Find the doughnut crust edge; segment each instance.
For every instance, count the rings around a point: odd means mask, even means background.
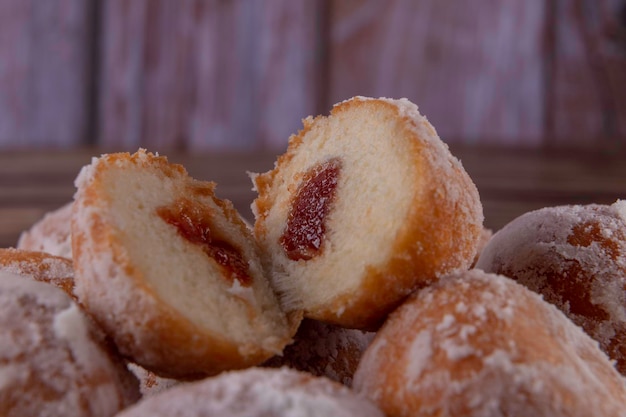
[[[555,305],[575,323],[584,329],[616,363],[616,368],[626,376],[626,201],[619,200],[612,204],[567,205],[547,207],[526,213],[514,219],[497,232],[485,247],[475,266],[488,272],[505,275],[543,296],[545,300]]]
[[[257,364],[280,352],[295,330],[279,306],[271,289],[265,281],[260,267],[252,261],[254,243],[246,238],[250,233],[230,204],[216,200],[212,191],[216,184],[192,180],[182,166],[169,163],[166,158],[141,150],[131,155],[125,153],[104,155],[83,168],[76,180],[77,189],[72,220],[72,237],[77,295],[91,315],[113,339],[121,352],[139,365],[164,377],[191,378]],[[213,234],[222,228],[227,239],[236,239],[255,279],[250,286],[224,274],[224,268],[208,257],[202,248],[184,237],[178,228],[159,217],[160,207],[185,210],[181,215],[183,230],[201,234],[208,233],[195,222],[195,217],[208,212]]]
[[[49,284],[0,270],[0,327],[3,331],[0,353],[0,375],[2,375],[0,387],[0,414],[26,416],[109,417],[139,400],[138,382],[123,365],[121,359],[113,355],[98,330],[64,291]]]
[[[287,151],[277,159],[273,170],[251,176],[258,195],[252,206],[256,219],[254,231],[260,242],[285,308],[303,308],[307,317],[343,326],[369,330],[378,327],[384,318],[412,291],[436,281],[439,276],[456,269],[468,269],[477,251],[483,220],[482,207],[477,189],[458,159],[454,157],[431,125],[408,100],[376,99],[357,97],[335,105],[329,116],[310,117],[304,120],[304,128],[290,138]],[[326,230],[321,254],[310,260],[290,260],[280,242],[290,218],[290,210],[308,172],[330,160],[341,161],[337,176],[336,195],[325,221]]]
[[[626,402],[626,386],[624,380],[594,341],[552,305],[542,300],[540,296],[506,277],[487,273],[477,269],[445,277],[437,283],[417,292],[390,316],[366,351],[354,376],[354,389],[376,402],[389,417],[423,415],[452,415],[465,417],[515,415],[581,417],[590,415],[623,416]]]

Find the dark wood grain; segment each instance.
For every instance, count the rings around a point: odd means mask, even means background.
[[[259,149],[284,150],[289,136],[301,127],[301,118],[328,112],[333,104],[355,95],[407,97],[416,103],[447,142],[533,149],[600,149],[617,152],[626,146],[626,9],[625,0],[477,0],[470,2],[447,2],[435,0],[228,0],[0,0],[0,149],[45,147],[62,148],[88,144],[111,150],[134,150],[141,146],[160,152]]]
[[[0,5],[0,144],[1,148],[70,147],[84,142],[88,131],[91,72],[90,61],[91,34],[90,29],[94,0],[1,0]]]
[[[101,127],[99,141],[102,146],[117,148],[135,148],[140,145],[155,149],[234,149],[284,146],[287,137],[299,127],[301,119],[315,110],[317,33],[316,18],[318,1],[296,2],[278,0],[261,2],[185,0],[174,2],[168,0],[138,1],[112,0],[104,3],[102,48],[103,64],[100,93],[100,117]]]
[[[546,133],[549,145],[558,148],[566,147],[605,148],[610,149],[623,146],[626,142],[626,59],[626,22],[624,18],[626,3],[618,0],[552,0],[555,4],[554,21],[549,30],[554,30],[554,43],[552,52],[552,89],[550,102],[551,122]]]
[[[421,110],[437,128],[442,137],[469,143],[496,143],[512,145],[538,146],[542,140],[544,111],[542,95],[542,34],[544,18],[544,2],[531,2],[483,0],[451,3],[436,0],[406,1],[349,0],[333,2],[330,99],[334,102],[356,95],[407,97],[419,105]]]
[[[485,225],[496,231],[512,219],[529,210],[556,205],[597,203],[610,204],[620,198],[626,198],[626,164],[622,164],[625,154],[562,153],[554,155],[540,152],[522,152],[496,148],[476,148],[455,145],[451,150],[459,158],[479,189],[485,212]],[[73,181],[82,166],[90,162],[91,157],[100,154],[102,150],[85,149],[71,152],[13,152],[0,154],[0,247],[15,245],[19,234],[47,212],[63,205],[72,199],[74,191]],[[250,205],[255,197],[248,172],[263,172],[272,168],[277,154],[269,151],[259,152],[237,152],[171,153],[168,160],[183,165],[193,177],[217,182],[217,196],[230,199],[246,219],[252,220]]]

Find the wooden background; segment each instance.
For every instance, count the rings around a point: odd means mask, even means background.
[[[310,114],[327,113],[332,104],[355,95],[406,97],[417,103],[447,142],[491,146],[619,151],[626,146],[626,1],[622,0],[77,0],[0,0],[0,149],[70,148],[88,145],[121,150],[144,146],[155,151],[189,151],[221,149],[283,149],[289,135],[301,127],[301,119]]]

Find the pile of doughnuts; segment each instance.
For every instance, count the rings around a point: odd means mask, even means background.
[[[626,415],[626,329],[626,204],[557,207],[526,214],[495,233],[485,228],[479,192],[468,174],[415,105],[405,99],[355,97],[335,105],[328,116],[308,117],[269,172],[250,175],[257,198],[251,203],[255,221],[250,227],[230,202],[215,196],[216,183],[191,178],[184,167],[140,148],[136,153],[113,153],[94,158],[77,174],[75,200],[50,213],[24,232],[14,248],[0,249],[0,414],[10,416],[221,416],[225,415],[320,416],[503,416],[524,415],[551,416]]]
[[[548,207],[523,214],[498,231],[485,246],[475,266],[486,271],[505,275],[543,296],[545,300],[555,305],[599,343],[601,348],[616,363],[616,367],[622,374],[626,373],[626,202],[621,200],[609,205],[591,204]]]

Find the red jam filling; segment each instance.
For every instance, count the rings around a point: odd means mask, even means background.
[[[243,286],[251,286],[252,278],[248,272],[248,266],[239,250],[224,239],[220,238],[212,229],[211,225],[212,215],[209,209],[198,205],[185,198],[181,198],[171,205],[158,208],[157,213],[165,222],[175,227],[180,235],[189,242],[202,248],[206,255],[213,259],[226,271],[225,275],[230,277],[232,283],[235,279]]]
[[[309,260],[319,255],[322,251],[326,230],[325,220],[332,207],[336,192],[342,162],[336,157],[312,168],[306,172],[293,200],[286,227],[280,240],[282,246],[288,258],[295,261],[300,260]]]

